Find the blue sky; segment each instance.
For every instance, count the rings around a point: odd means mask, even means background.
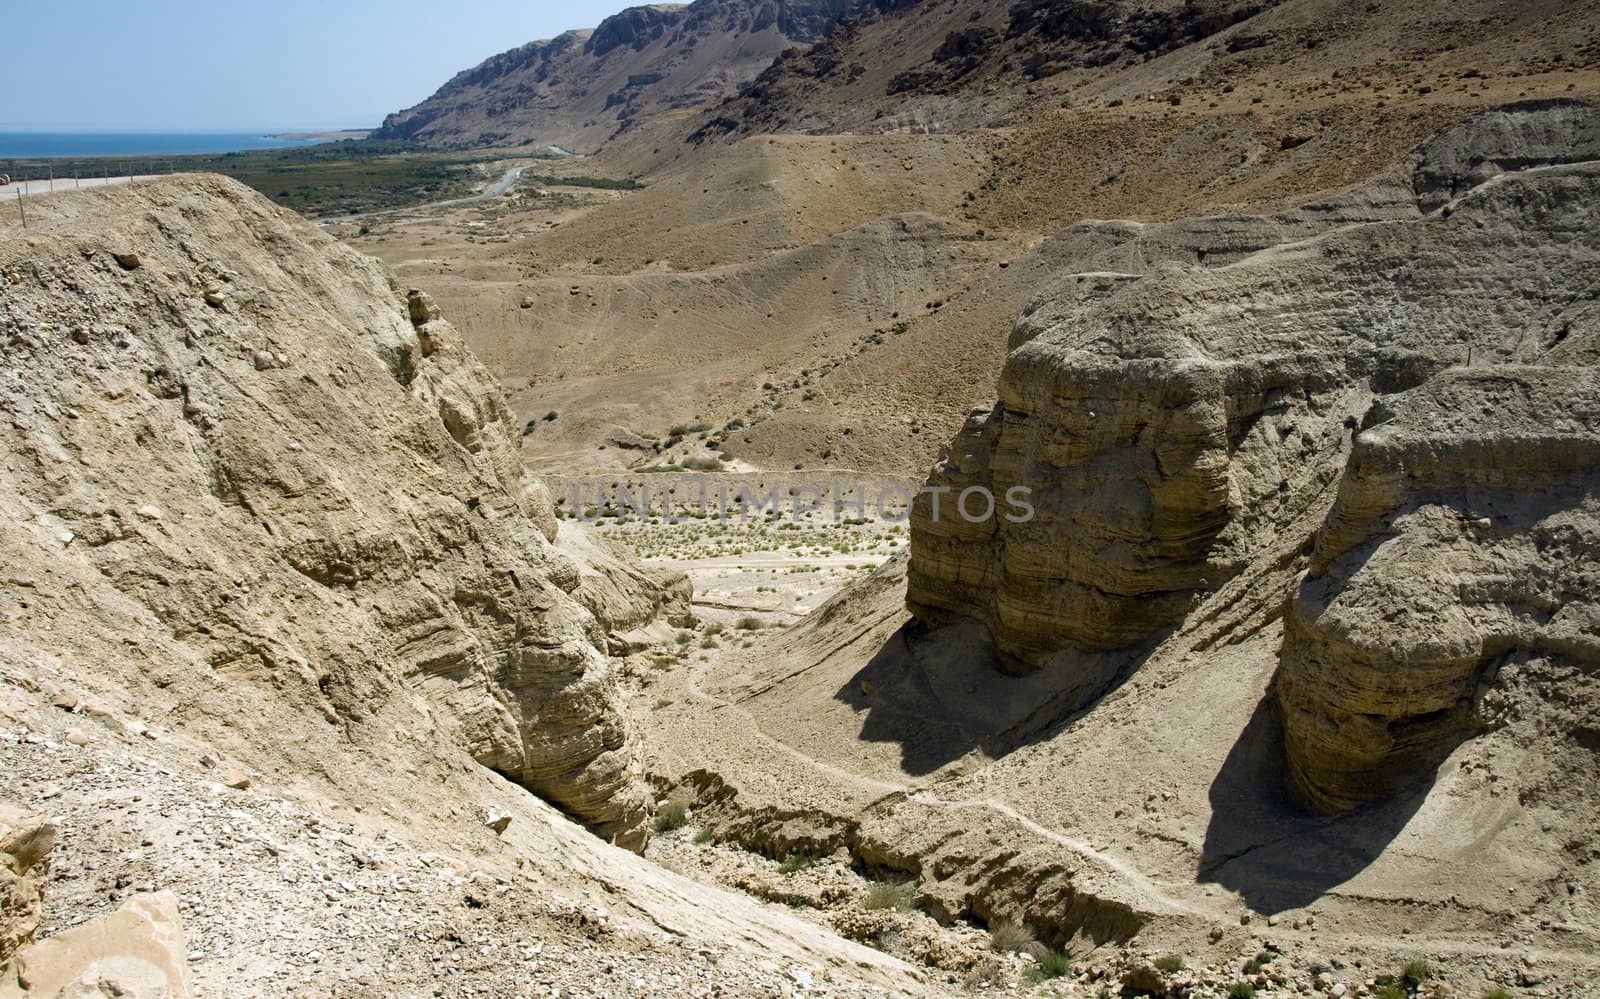
[[[0,31],[6,38],[0,66],[0,131],[121,129],[158,131],[360,127],[377,125],[384,114],[421,101],[456,72],[498,52],[572,28],[589,27],[629,4],[628,0],[578,0],[554,3],[537,0],[283,0],[273,3],[228,0],[23,0],[4,6]]]

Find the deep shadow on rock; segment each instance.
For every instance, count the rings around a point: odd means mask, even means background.
[[[1427,798],[1432,781],[1420,782],[1396,796],[1336,818],[1312,815],[1294,802],[1285,778],[1283,738],[1275,692],[1266,692],[1210,787],[1211,815],[1196,876],[1197,882],[1216,884],[1239,894],[1252,910],[1270,915],[1309,905],[1370,866],[1408,824]]]
[[[934,630],[917,621],[907,622],[834,696],[864,716],[859,738],[865,741],[900,743],[904,772],[915,777],[928,775],[976,750],[995,759],[1049,734],[1090,708],[1130,672],[1143,656],[1126,653],[1083,653],[1024,676],[1006,672],[983,624],[970,620],[962,620]]]

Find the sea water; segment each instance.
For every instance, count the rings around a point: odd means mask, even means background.
[[[285,139],[261,132],[109,132],[0,132],[0,167],[8,159],[59,157],[131,156],[213,154],[295,147],[317,144],[316,139]]]

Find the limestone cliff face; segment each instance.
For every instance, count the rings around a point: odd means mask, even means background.
[[[1086,697],[1106,687],[1118,666],[1093,653],[1137,649],[1181,625],[1200,602],[1261,558],[1287,559],[1317,534],[1320,552],[1289,613],[1281,692],[1295,780],[1308,803],[1331,810],[1379,792],[1462,729],[1478,679],[1506,653],[1585,655],[1597,581],[1580,568],[1589,540],[1596,434],[1592,416],[1600,316],[1592,302],[1600,271],[1593,206],[1600,190],[1594,111],[1556,104],[1499,111],[1423,147],[1405,171],[1414,203],[1406,212],[1346,221],[1212,268],[1172,262],[1064,276],[1018,323],[993,410],[973,415],[929,480],[946,490],[938,516],[927,496],[914,509],[908,606],[928,623],[977,618],[1014,669],[1082,669]],[[973,488],[1001,496],[1023,486],[1037,512],[1026,521],[962,519],[951,498]],[[1480,545],[1471,526],[1445,534],[1412,518],[1430,503],[1472,522],[1489,517],[1496,542]],[[1272,236],[1268,225],[1229,219],[1216,227],[1220,247]],[[1133,230],[1111,225],[1082,240],[1105,259]],[[1204,229],[1191,222],[1186,233],[1165,232],[1166,245],[1202,240]]]
[[[1506,663],[1529,657],[1560,660],[1591,673],[1600,667],[1600,377],[1592,367],[1507,366],[1452,371],[1374,408],[1344,473],[1337,501],[1320,533],[1312,563],[1288,609],[1278,688],[1292,779],[1303,800],[1322,811],[1340,811],[1396,790],[1486,723],[1481,701]]]
[[[89,568],[116,591],[118,612],[149,620],[202,657],[218,681],[271,688],[350,733],[394,698],[410,698],[475,759],[536,791],[621,844],[642,843],[645,806],[595,616],[572,596],[583,574],[540,530],[555,523],[547,502],[522,488],[515,430],[497,385],[423,294],[406,294],[380,265],[339,245],[242,187],[218,178],[187,178],[41,203],[34,229],[6,231],[0,243],[0,404],[6,413],[0,495],[23,546],[5,562],[63,576]],[[110,610],[97,604],[84,608],[90,622]]]

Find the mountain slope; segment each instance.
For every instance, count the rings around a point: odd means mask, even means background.
[[[696,138],[766,132],[947,131],[1030,122],[1038,113],[1060,107],[1157,102],[1162,107],[1199,99],[1227,104],[1234,93],[1276,106],[1319,90],[1378,93],[1393,87],[1392,99],[1472,88],[1488,79],[1594,66],[1600,55],[1593,2],[1541,4],[1517,0],[1351,5],[1319,0],[1022,0],[1003,5],[973,0],[885,5],[881,16],[842,22],[810,51],[785,54],[741,95],[706,115]]]
[[[501,54],[457,75],[424,103],[389,116],[374,137],[456,145],[558,144],[586,151],[643,117],[701,108],[733,94],[787,48],[816,42],[852,0],[698,0],[688,5],[654,5],[631,8],[609,18],[594,30],[570,31],[552,40],[533,42]]]

